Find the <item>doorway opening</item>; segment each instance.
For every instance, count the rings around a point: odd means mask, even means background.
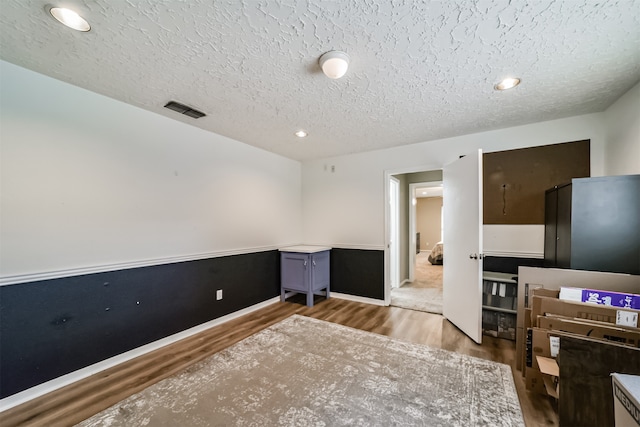
[[[429,257],[435,246],[442,248],[442,169],[417,168],[413,170],[386,172],[386,225],[387,241],[386,250],[388,270],[386,276],[385,296],[386,304],[411,309],[442,314],[442,280],[442,255],[432,263]],[[424,207],[427,203],[431,206],[426,214]]]
[[[398,289],[392,288],[390,305],[414,310],[442,314],[443,284],[443,258],[442,225],[443,190],[442,181],[431,181],[409,184],[409,204],[408,208],[409,216],[409,279]]]

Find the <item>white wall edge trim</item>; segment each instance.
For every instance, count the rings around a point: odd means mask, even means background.
[[[333,248],[340,249],[346,249],[367,250],[378,250],[382,251],[385,249],[385,245],[375,245],[353,244],[347,244],[338,243],[334,244],[325,244]]]
[[[89,274],[152,266],[220,257],[255,253],[276,250],[281,247],[291,246],[289,245],[272,246],[251,248],[195,254],[160,258],[120,263],[100,265],[34,273],[0,277],[0,286],[10,285],[23,283]]]
[[[381,306],[387,306],[384,300],[375,299],[371,298],[358,296],[347,294],[331,292],[330,297],[335,298],[342,299],[352,301]]]
[[[260,309],[280,301],[280,297],[278,296],[270,299],[191,328],[126,352],[46,382],[0,400],[0,412],[2,412],[46,394],[105,370],[161,348],[204,331]]]
[[[525,252],[519,252],[497,251],[483,251],[483,255],[486,256],[507,257],[524,258],[529,258],[544,259],[544,253],[536,252],[527,253]]]

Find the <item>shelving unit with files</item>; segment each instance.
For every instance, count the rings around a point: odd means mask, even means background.
[[[483,277],[482,324],[483,334],[506,339],[515,340],[517,305],[517,275],[505,273],[489,272],[484,272]]]

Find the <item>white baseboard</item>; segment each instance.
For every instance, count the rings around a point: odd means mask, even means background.
[[[340,299],[348,300],[351,301],[364,303],[381,306],[386,306],[385,301],[383,300],[376,299],[365,297],[358,296],[347,294],[332,292],[330,294],[332,298],[334,297]]]
[[[280,301],[280,297],[278,296],[246,308],[210,321],[126,352],[78,370],[33,387],[0,400],[0,412],[4,411],[68,385],[110,368],[138,357],[201,332]]]

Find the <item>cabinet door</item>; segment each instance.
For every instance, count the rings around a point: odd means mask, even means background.
[[[545,226],[544,249],[544,267],[556,267],[556,250],[557,228],[557,189],[545,191]]]
[[[312,276],[311,281],[313,290],[317,290],[325,288],[329,285],[330,278],[329,251],[324,252],[314,253],[311,258],[312,266],[311,274]]]
[[[306,291],[308,288],[309,276],[309,256],[306,254],[282,252],[281,259],[281,283],[283,288],[293,290]]]
[[[572,235],[571,268],[640,275],[640,175],[624,176],[600,177],[574,180],[572,187]]]
[[[558,187],[557,210],[557,228],[556,232],[557,236],[556,249],[556,265],[561,268],[571,268],[572,225],[572,184]]]

